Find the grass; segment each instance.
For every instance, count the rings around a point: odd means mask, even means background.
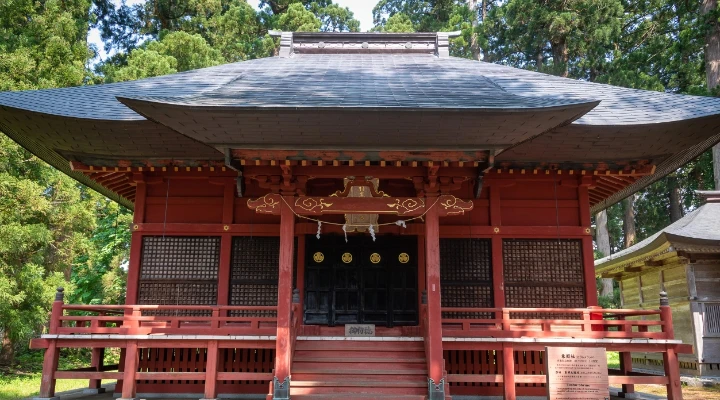
[[[38,395],[41,378],[41,373],[33,373],[16,376],[6,376],[0,377],[0,400],[17,400]],[[88,380],[57,380],[56,387],[56,392],[61,392],[76,389],[85,388],[88,384]],[[104,380],[102,384],[113,382]]]
[[[0,400],[19,400],[39,394],[43,355],[43,351],[26,351],[16,356],[14,365],[0,368]],[[59,370],[69,370],[89,366],[89,352],[80,350],[72,350],[62,349],[59,364]],[[85,379],[75,379],[71,380],[56,380],[56,392],[60,392],[87,387],[89,382]],[[119,357],[119,349],[108,349],[105,356],[104,365],[117,364]],[[103,384],[114,382],[113,380],[102,380]]]
[[[720,387],[716,386],[710,387],[696,387],[682,386],[683,400],[720,400]],[[666,388],[662,385],[636,385],[635,388],[636,392],[639,392],[657,395],[662,397],[666,396]]]

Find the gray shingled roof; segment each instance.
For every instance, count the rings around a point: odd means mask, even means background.
[[[296,54],[289,58],[264,58],[131,82],[48,90],[0,93],[0,105],[47,114],[77,118],[111,120],[138,120],[143,118],[117,101],[116,96],[132,98],[153,98],[186,104],[196,101],[208,105],[231,105],[243,107],[428,107],[457,108],[504,107],[514,108],[548,106],[548,102],[560,105],[591,101],[601,101],[600,105],[573,123],[580,125],[634,125],[663,123],[720,114],[720,98],[679,95],[629,89],[568,79],[499,65],[456,58],[443,58],[422,54],[405,55],[399,54]]]
[[[399,54],[380,53],[364,54],[314,54],[319,48],[306,48],[288,58],[272,57],[130,82],[49,90],[0,93],[0,128],[15,140],[65,172],[69,168],[62,160],[73,160],[100,165],[150,165],[166,162],[192,165],[221,160],[223,154],[201,142],[202,135],[180,134],[178,126],[153,119],[149,120],[118,100],[144,105],[143,113],[150,116],[152,105],[192,109],[187,115],[216,108],[227,116],[229,110],[245,111],[292,110],[347,110],[419,112],[419,119],[407,125],[401,117],[382,117],[391,123],[399,121],[397,126],[388,128],[397,142],[413,142],[418,124],[429,129],[435,126],[424,124],[423,117],[447,128],[436,140],[439,145],[466,145],[469,141],[455,143],[449,131],[456,125],[465,128],[465,135],[477,135],[479,140],[471,143],[495,149],[499,146],[510,146],[494,158],[499,165],[546,165],[550,163],[572,165],[652,163],[658,166],[658,174],[644,178],[594,208],[604,207],[673,170],[720,140],[720,99],[635,90],[556,77],[500,65],[432,55],[423,52]],[[249,130],[232,138],[233,129],[221,132],[236,143],[265,143],[265,132]],[[498,112],[520,112],[522,121],[544,122],[530,129],[506,122]],[[278,113],[277,123],[291,125],[294,117]],[[459,111],[449,124],[446,116],[431,112]],[[376,118],[359,118],[360,123],[380,124]],[[461,112],[494,114],[468,116]],[[347,130],[347,137],[357,133]]]
[[[654,249],[667,242],[679,241],[686,242],[699,242],[716,246],[720,249],[720,203],[707,203],[688,214],[684,217],[644,240],[628,248],[609,256],[595,261],[595,268],[599,269],[626,259],[641,255]]]

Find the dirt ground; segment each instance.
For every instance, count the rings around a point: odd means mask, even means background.
[[[693,387],[683,386],[682,390],[683,392],[683,400],[720,400],[720,387],[716,386],[712,387]],[[666,393],[664,386],[656,385],[636,385],[636,391],[639,392],[647,393],[665,397]]]

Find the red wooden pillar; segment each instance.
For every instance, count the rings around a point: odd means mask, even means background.
[[[587,307],[596,306],[598,305],[598,299],[596,282],[594,264],[593,240],[591,236],[584,236],[582,240],[583,264],[584,268],[585,294]]]
[[[305,243],[306,235],[300,235],[297,239],[298,243],[297,256],[297,267],[296,288],[298,289],[300,300],[300,304],[304,304],[305,300],[305,256]],[[302,318],[302,307],[300,307],[296,318]]]
[[[128,341],[126,348],[124,361],[123,382],[121,396],[120,400],[136,400],[135,396],[136,394],[136,375],[139,361],[138,346],[137,341]]]
[[[492,254],[492,270],[493,292],[493,297],[494,303],[493,307],[497,308],[501,308],[505,307],[504,271],[503,268],[503,238],[496,236],[491,238]],[[495,318],[502,318],[502,312],[498,312]]]
[[[503,372],[504,400],[516,400],[515,373],[514,351],[511,343],[504,343],[502,352],[503,360]]]
[[[578,188],[578,199],[580,223],[581,227],[587,228],[587,236],[583,237],[582,244],[585,288],[586,306],[598,306],[598,301],[594,262],[594,251],[592,237],[589,230],[591,223],[589,191],[589,187],[592,183],[592,177],[586,176],[579,179],[582,179]]]
[[[103,361],[105,349],[103,348],[93,348],[91,351],[91,367],[97,372],[103,372]],[[94,393],[96,394],[105,392],[105,390],[102,386],[102,381],[99,379],[89,379],[89,385],[88,390],[84,391],[86,393]]]
[[[51,340],[48,347],[45,352],[43,362],[42,374],[40,391],[38,399],[60,399],[54,396],[56,383],[55,374],[57,370],[59,357],[59,351],[56,340]],[[49,324],[49,334],[57,334],[62,322],[59,318],[63,315],[64,295],[64,289],[60,287],[57,290],[54,301],[52,306]]]
[[[439,398],[441,389],[444,398],[444,368],[442,342],[442,323],[440,289],[440,259],[439,236],[439,206],[429,208],[425,216],[425,260],[426,266],[427,316],[428,321],[426,343],[428,365],[429,371],[430,399]]]
[[[284,205],[281,209],[280,244],[278,294],[277,317],[277,331],[275,373],[273,385],[273,399],[289,399],[290,372],[292,353],[292,335],[291,331],[292,297],[294,245],[294,232],[295,228],[294,213],[289,207]],[[292,198],[288,198],[287,203],[292,204]]]
[[[232,259],[232,235],[228,233],[221,235],[220,263],[218,273],[218,278],[217,305],[229,305],[230,299],[231,263]],[[225,230],[229,230],[230,225],[234,222],[235,181],[231,180],[227,180],[224,184],[223,210],[222,221]],[[227,311],[223,310],[219,315],[222,317],[227,317]]]
[[[145,222],[145,206],[147,189],[143,174],[134,174],[133,178],[136,183],[135,209],[133,219],[133,225],[131,243],[130,256],[128,268],[128,273],[126,295],[126,304],[137,304],[138,298],[138,289],[140,273],[140,268],[142,245],[142,234],[136,230],[136,226]]]
[[[668,379],[667,390],[667,396],[668,400],[682,400],[682,396],[679,365],[679,361],[674,347],[668,345],[663,355],[663,362],[665,371],[665,375]],[[674,329],[672,319],[672,311],[669,305],[669,299],[666,292],[660,292],[660,318],[663,323],[662,330],[665,334],[665,338],[670,340],[674,338]]]
[[[56,340],[51,340],[44,354],[43,367],[40,390],[38,399],[59,400],[59,397],[55,397],[55,383],[56,385],[55,372],[57,371],[59,356]]]
[[[207,355],[204,394],[204,399],[200,400],[217,400],[217,384],[218,362],[218,340],[211,340],[208,342]]]

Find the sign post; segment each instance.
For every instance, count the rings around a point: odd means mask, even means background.
[[[548,400],[609,400],[608,375],[606,350],[602,348],[562,347],[546,347],[546,365]]]

